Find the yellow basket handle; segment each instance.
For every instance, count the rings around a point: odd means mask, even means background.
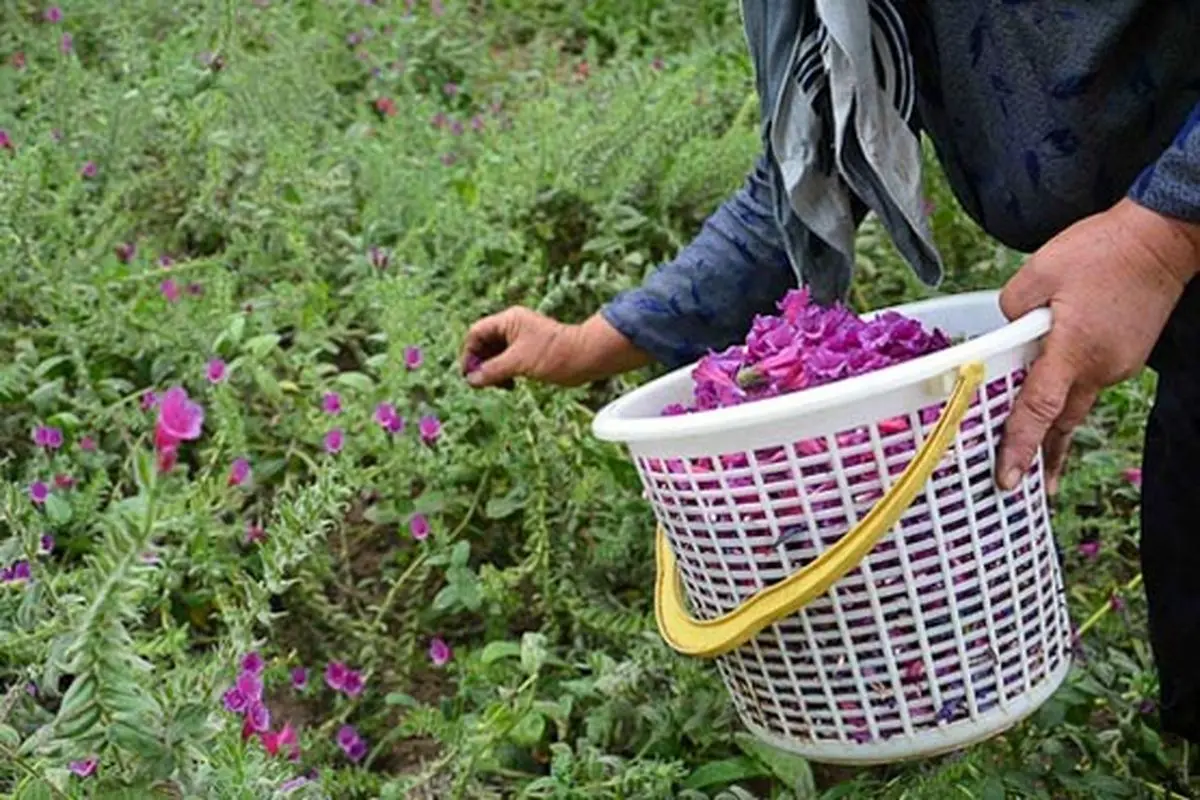
[[[881,537],[891,530],[929,479],[954,437],[984,376],[984,364],[973,362],[960,366],[955,386],[936,425],[911,462],[887,493],[856,526],[816,559],[786,579],[755,594],[734,610],[712,620],[695,620],[686,609],[670,545],[661,525],[656,532],[656,616],[661,635],[672,648],[683,654],[701,657],[714,657],[728,653],[748,641],[768,626],[792,614],[826,591],[865,557]]]

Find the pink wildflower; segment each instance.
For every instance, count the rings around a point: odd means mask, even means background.
[[[18,51],[13,53],[10,59],[10,62],[14,69],[18,70],[23,70],[26,65],[26,57],[23,51]]]
[[[379,97],[374,102],[374,107],[377,112],[383,116],[392,117],[396,116],[397,112],[397,105],[393,99],[386,97]]]
[[[136,257],[137,249],[136,243],[132,242],[118,244],[114,249],[114,253],[120,262],[128,265]]]
[[[221,358],[212,358],[207,362],[206,369],[206,379],[212,384],[216,384],[225,380],[227,372],[227,365]]]
[[[226,483],[230,486],[240,486],[247,481],[251,474],[251,468],[247,459],[240,457],[235,459],[232,463],[229,476]]]
[[[201,434],[204,417],[203,408],[190,400],[186,391],[180,387],[172,387],[165,392],[159,403],[156,427],[156,441],[162,446],[173,446],[181,442],[198,438]]]
[[[175,264],[174,260],[170,255],[162,254],[157,260],[158,266],[163,269],[169,269]]]
[[[464,132],[464,128],[463,124],[460,120],[454,119],[450,125],[450,131],[453,136],[461,136]]]
[[[46,533],[40,537],[39,544],[39,554],[46,555],[50,554],[54,549],[56,544],[53,535]]]
[[[1135,487],[1140,489],[1142,485],[1142,469],[1138,468],[1127,468],[1123,473],[1125,480]]]
[[[15,149],[11,138],[7,130],[0,128],[0,150],[11,150]]]
[[[1098,557],[1100,550],[1100,545],[1099,541],[1089,541],[1081,542],[1078,547],[1080,555],[1089,560],[1093,560]]]
[[[425,415],[419,420],[418,427],[421,438],[426,444],[433,444],[439,438],[442,428],[440,421],[435,415]]]
[[[90,436],[83,436],[79,442],[79,448],[86,452],[91,452],[95,451],[97,446],[95,440]]]
[[[1126,605],[1124,598],[1118,593],[1114,591],[1110,597],[1110,606],[1112,610],[1118,612],[1123,611]]]
[[[76,482],[72,476],[62,473],[56,473],[53,479],[54,488],[67,490],[73,488]]]
[[[63,435],[61,430],[55,427],[38,425],[34,432],[33,438],[35,445],[48,449],[54,450],[62,446],[63,442]]]
[[[160,283],[160,291],[165,299],[172,304],[177,303],[181,297],[181,292],[176,282],[172,279],[168,278]]]
[[[368,252],[368,256],[371,264],[377,269],[381,270],[388,267],[390,260],[390,255],[388,251],[382,248],[373,245]]]
[[[422,514],[416,514],[409,520],[409,527],[412,538],[418,541],[426,540],[430,532],[430,525],[426,516]]]
[[[244,540],[245,544],[252,544],[266,540],[266,533],[264,528],[259,524],[255,522],[247,522],[245,527]]]
[[[435,637],[430,641],[429,652],[429,656],[432,663],[437,667],[443,666],[451,660],[452,656],[452,651],[449,645],[440,637]]]
[[[297,734],[288,722],[279,732],[267,731],[261,734],[261,740],[268,754],[273,756],[278,754],[281,750],[285,750],[289,760],[298,760],[300,756],[300,749]]]
[[[328,454],[336,454],[340,452],[344,445],[344,431],[340,428],[334,428],[327,433],[324,438],[324,448]]]
[[[342,409],[341,397],[335,392],[326,392],[322,399],[322,410],[326,413],[332,415],[337,415],[341,413]]]
[[[29,487],[29,494],[32,501],[36,504],[40,505],[46,501],[50,492],[49,488],[46,483],[39,481],[34,481]]]
[[[406,368],[410,370],[414,370],[420,367],[423,362],[423,355],[421,349],[415,346],[410,346],[405,348],[403,357]]]
[[[473,131],[480,132],[484,130],[485,126],[485,122],[482,116],[477,114],[472,117],[470,121],[470,125]]]
[[[457,160],[456,154],[452,153],[446,153],[441,156],[440,159],[443,165],[447,166],[451,166],[455,164]]]
[[[254,675],[261,675],[265,668],[265,663],[261,655],[256,651],[251,651],[244,656],[241,661],[241,669],[245,672]]]
[[[59,49],[64,54],[70,54],[73,50],[73,35],[68,32],[64,32],[60,38]]]
[[[308,681],[308,672],[305,667],[300,666],[292,669],[290,673],[291,684],[295,690],[302,691],[307,687]]]
[[[142,411],[148,411],[156,407],[159,402],[159,397],[157,393],[152,390],[147,390],[142,394],[140,402]]]
[[[63,13],[60,7],[56,6],[52,6],[45,11],[44,15],[45,21],[52,23],[58,23],[62,21],[63,17]]]
[[[384,402],[379,404],[376,408],[374,416],[376,422],[386,431],[393,434],[399,433],[403,431],[405,424],[404,418],[398,414],[394,404]]]
[[[203,295],[204,291],[203,286],[197,282],[189,282],[186,287],[186,292],[191,296],[198,297]]]
[[[94,755],[82,760],[71,761],[68,766],[69,771],[78,777],[83,778],[88,778],[92,776],[96,773],[99,763],[98,757]]]
[[[178,454],[178,449],[176,446],[167,445],[158,448],[156,455],[156,469],[161,474],[169,473],[173,469],[177,462]]]
[[[98,173],[98,167],[94,161],[89,160],[85,162],[81,168],[80,173],[81,176],[86,179],[92,179],[96,177]]]
[[[339,746],[347,757],[354,762],[360,761],[366,755],[366,744],[354,727],[350,725],[344,725],[338,731],[335,738]]]
[[[457,96],[460,91],[460,87],[455,82],[446,82],[442,87],[445,95],[452,98]]]

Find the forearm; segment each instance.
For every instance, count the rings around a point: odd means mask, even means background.
[[[771,210],[769,181],[766,160],[760,158],[745,185],[707,220],[697,237],[673,260],[652,273],[639,288],[621,294],[603,308],[588,324],[599,328],[604,322],[643,360],[656,360],[673,368],[691,362],[710,350],[719,350],[743,339],[756,314],[771,313],[784,293],[797,282],[781,242]]]

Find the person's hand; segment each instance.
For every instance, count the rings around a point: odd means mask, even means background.
[[[464,343],[463,368],[469,383],[475,387],[510,386],[514,378],[523,377],[562,386],[576,386],[646,365],[651,359],[597,314],[581,325],[567,325],[524,307],[511,307],[505,311],[481,319],[469,329]]]
[[[1000,297],[1002,312],[1011,320],[1040,307],[1050,306],[1054,318],[1041,355],[1034,361],[1005,426],[997,470],[997,482],[1004,491],[1014,488],[1034,461],[1039,445],[1044,447],[1044,464],[1050,493],[1055,493],[1074,429],[1085,420],[1099,392],[1140,372],[1189,280],[1200,270],[1200,226],[1165,217],[1125,199],[1112,208],[1069,227],[1038,250],[1005,286]]]

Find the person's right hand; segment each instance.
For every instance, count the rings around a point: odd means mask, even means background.
[[[469,329],[464,343],[463,369],[471,386],[479,387],[511,385],[514,378],[523,377],[562,386],[576,386],[646,365],[651,359],[597,314],[581,325],[567,325],[524,307],[510,307],[504,311],[481,319]]]

